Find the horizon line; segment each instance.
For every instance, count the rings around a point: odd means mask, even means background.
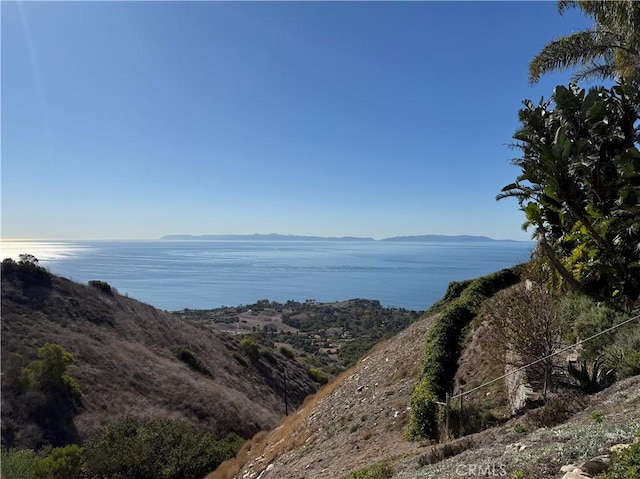
[[[394,239],[428,237],[465,238],[484,238],[494,241],[534,242],[534,240],[528,239],[496,238],[480,234],[440,234],[436,233],[416,234],[406,234],[380,237],[347,235],[337,236],[327,236],[308,234],[259,233],[231,233],[181,234],[167,234],[159,237],[113,238],[101,238],[97,237],[91,238],[67,237],[48,237],[26,238],[0,237],[0,242],[53,241],[166,241],[171,240],[171,237],[181,237],[195,239],[210,237],[220,237],[221,240],[225,237],[244,237],[248,238],[255,237],[264,237],[275,236],[295,238],[310,238],[338,240],[343,239],[371,241],[382,241]]]

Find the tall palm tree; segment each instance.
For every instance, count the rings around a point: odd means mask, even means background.
[[[546,45],[543,49],[531,62],[529,68],[529,79],[531,83],[536,83],[542,75],[554,71],[577,67],[579,68],[572,79],[576,81],[611,78],[617,80],[630,79],[640,74],[640,2],[633,0],[600,1],[596,0],[559,0],[558,9],[561,15],[569,8],[577,8],[594,20],[593,26],[583,31],[579,31],[559,38]]]

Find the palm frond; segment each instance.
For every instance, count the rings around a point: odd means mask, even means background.
[[[595,80],[604,80],[608,78],[612,78],[617,76],[616,69],[610,64],[595,64],[585,65],[576,72],[572,78],[572,81],[580,82],[585,81],[589,82]]]
[[[529,68],[529,82],[536,83],[543,74],[576,66],[581,64],[594,62],[603,56],[606,50],[601,45],[598,41],[596,32],[592,30],[577,32],[568,36],[558,38],[545,46],[541,52],[531,61]]]
[[[619,78],[631,78],[640,72],[640,1],[630,0],[602,1],[586,0],[559,0],[558,11],[562,16],[568,9],[578,9],[594,20],[593,26],[587,30],[557,39],[546,46],[531,62],[529,76],[530,83],[536,83],[543,74],[558,70],[582,66],[581,70],[574,76],[574,80],[584,79]]]

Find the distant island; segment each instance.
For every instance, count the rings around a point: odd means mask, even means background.
[[[234,235],[226,234],[224,235],[167,235],[160,238],[162,240],[219,240],[224,241],[249,240],[272,241],[366,241],[405,242],[516,242],[516,240],[498,240],[483,236],[461,235],[431,235],[399,236],[387,238],[379,240],[369,237],[355,237],[351,236],[337,237],[306,236],[294,235],[268,234]]]
[[[415,236],[398,236],[384,239],[380,241],[414,242],[515,242],[517,241],[508,239],[500,240],[495,239],[484,236],[462,235],[417,235]]]

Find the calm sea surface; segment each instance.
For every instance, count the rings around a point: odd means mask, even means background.
[[[280,301],[314,299],[321,302],[358,298],[377,299],[384,305],[423,311],[443,296],[449,281],[474,278],[527,260],[533,247],[529,242],[435,243],[352,241],[64,241],[3,241],[1,245],[2,258],[17,258],[20,253],[34,254],[52,273],[83,283],[93,279],[105,280],[122,293],[164,310],[177,310],[185,308],[202,309],[253,303],[260,299]]]

